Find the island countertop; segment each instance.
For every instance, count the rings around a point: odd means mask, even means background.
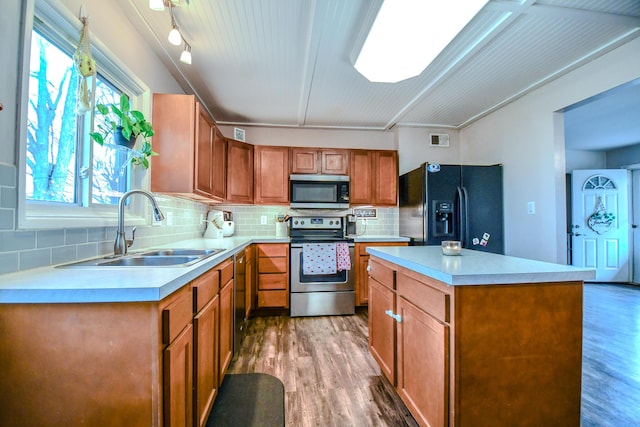
[[[490,253],[473,250],[463,249],[460,255],[454,256],[443,255],[440,246],[403,246],[377,247],[373,246],[367,248],[367,252],[371,255],[418,273],[440,281],[449,285],[472,285],[579,281],[595,279],[595,270]]]

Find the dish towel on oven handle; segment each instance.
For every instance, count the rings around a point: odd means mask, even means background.
[[[338,271],[349,270],[351,269],[351,261],[349,251],[349,244],[345,242],[336,243],[336,249],[337,269]]]
[[[336,243],[306,243],[302,245],[302,253],[303,275],[319,275],[336,274],[337,270],[336,253]]]

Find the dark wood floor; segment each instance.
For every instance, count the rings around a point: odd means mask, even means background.
[[[368,332],[366,311],[361,311],[355,316],[343,316],[290,318],[286,316],[251,317],[243,344],[230,369],[230,373],[262,372],[276,376],[283,382],[286,392],[286,418],[288,426],[416,426],[415,422],[391,385],[382,376],[367,347]],[[584,294],[582,427],[617,427],[640,426],[640,287],[619,285],[586,284]]]

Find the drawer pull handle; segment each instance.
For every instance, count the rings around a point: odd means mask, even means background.
[[[385,313],[387,315],[395,320],[399,323],[403,322],[402,321],[402,319],[401,315],[397,314],[394,314],[392,310],[386,310]]]

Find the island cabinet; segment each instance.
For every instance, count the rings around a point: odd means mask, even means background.
[[[355,268],[354,274],[355,304],[358,306],[363,306],[368,304],[369,294],[369,288],[368,281],[369,277],[368,268],[370,255],[366,251],[367,248],[371,246],[407,246],[408,243],[404,242],[368,242],[366,243],[356,243],[354,254],[355,258],[354,262]]]
[[[193,95],[169,94],[157,94],[153,94],[153,119],[155,134],[153,138],[153,149],[160,154],[152,159],[151,176],[151,191],[163,193],[205,201],[221,201],[225,199],[226,193],[227,158],[226,141],[207,113]]]
[[[398,180],[398,165],[397,152],[389,150],[350,150],[350,204],[355,205],[397,206]]]
[[[538,426],[547,425],[580,426],[582,312],[582,281],[456,285],[451,285],[373,256],[370,260],[369,331],[369,345],[372,354],[419,424],[423,426]]]
[[[257,245],[257,302],[257,308],[289,308],[289,244],[274,243],[266,244]]]
[[[289,204],[289,147],[262,146],[254,146],[254,204]]]
[[[349,150],[343,149],[329,149],[302,147],[293,147],[291,150],[291,174],[319,174],[342,175],[348,175],[349,169]]]
[[[227,143],[227,182],[226,201],[232,203],[240,203],[249,204],[254,202],[254,146],[250,144],[228,138]]]

